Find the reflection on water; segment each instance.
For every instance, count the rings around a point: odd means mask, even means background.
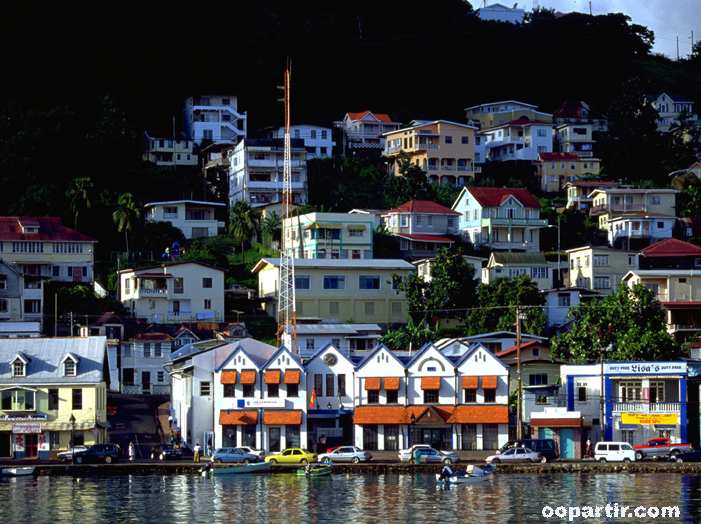
[[[682,520],[657,518],[653,522],[700,522],[701,478],[690,475],[656,473],[652,474],[550,475],[498,475],[484,485],[445,486],[437,484],[433,475],[339,475],[311,480],[287,474],[239,476],[209,478],[182,475],[156,476],[91,477],[76,479],[69,477],[48,477],[3,479],[0,484],[0,519],[5,522],[62,524],[79,522],[140,523],[206,523],[238,521],[277,522],[442,522],[461,523],[474,521],[489,524],[533,522],[568,522],[557,517],[545,519],[542,514],[544,506],[603,506],[617,503],[621,506],[679,506]],[[638,519],[577,519],[582,522],[642,521]]]

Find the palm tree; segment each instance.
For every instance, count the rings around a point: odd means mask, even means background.
[[[70,208],[75,217],[74,230],[77,230],[77,222],[79,213],[81,209],[89,209],[91,205],[89,197],[94,187],[89,176],[73,179],[73,180],[66,193],[66,195],[70,200]]]
[[[114,222],[117,226],[119,232],[124,231],[125,235],[127,254],[127,260],[129,257],[128,233],[134,229],[137,221],[140,217],[141,213],[139,205],[134,201],[131,193],[123,193],[118,200],[118,208],[113,214],[113,218]]]
[[[234,205],[230,213],[229,233],[232,238],[241,242],[242,246],[242,260],[245,265],[244,244],[245,240],[249,240],[253,233],[257,230],[261,223],[262,217],[260,209],[253,208],[249,202],[242,200],[238,200]]]
[[[280,216],[274,211],[270,212],[263,222],[262,230],[269,239],[269,242],[275,241],[282,226],[282,221]]]

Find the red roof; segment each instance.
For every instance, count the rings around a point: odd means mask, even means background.
[[[697,257],[701,256],[701,247],[673,238],[668,238],[645,248],[640,251],[640,254],[644,257]]]
[[[460,213],[441,205],[431,201],[416,200],[412,200],[401,205],[389,211],[385,212],[382,216],[393,214],[404,213],[440,214],[460,215]]]
[[[175,339],[167,334],[163,333],[139,333],[130,339],[130,341],[135,341],[139,340],[146,341],[164,341],[162,340],[171,341]]]
[[[495,353],[495,356],[500,358],[508,355],[512,353],[517,353],[517,346],[515,345],[511,347],[499,352]],[[546,348],[543,344],[538,341],[529,341],[521,344],[521,350],[535,346],[537,346],[540,348]]]
[[[445,237],[434,235],[427,235],[405,234],[396,234],[395,236],[406,239],[410,240],[428,242],[449,243],[453,243],[454,241]]]
[[[530,208],[541,208],[541,206],[527,189],[521,188],[500,188],[478,187],[465,188],[477,201],[483,207],[500,207],[508,198],[512,196],[520,202],[524,206]]]
[[[541,160],[546,161],[578,160],[580,156],[575,153],[551,152],[553,153],[539,153],[538,156]]]
[[[395,123],[391,119],[387,114],[373,113],[370,111],[363,111],[365,112],[355,113],[348,112],[347,115],[351,120],[360,120],[365,116],[369,114],[373,116],[381,122],[388,123]]]
[[[446,421],[449,424],[460,424],[489,423],[504,424],[508,423],[508,406],[502,405],[463,405],[455,407],[451,415]]]
[[[5,241],[55,241],[78,242],[97,242],[97,240],[88,236],[62,226],[60,218],[56,217],[0,217],[0,240]],[[21,225],[34,227],[38,227],[38,233],[23,233]]]

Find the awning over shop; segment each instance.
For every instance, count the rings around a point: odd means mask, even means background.
[[[264,383],[267,384],[279,384],[280,382],[280,377],[281,373],[278,369],[277,371],[266,371],[265,376]]]
[[[385,377],[384,380],[384,389],[387,390],[398,391],[399,389],[400,377]]]
[[[236,382],[237,371],[223,371],[222,374],[221,379],[221,383],[224,384],[235,384]]]
[[[80,431],[91,430],[96,426],[96,422],[76,422],[74,426],[67,422],[48,422],[46,423],[42,423],[41,426],[42,430],[59,431],[70,431],[72,428],[76,431]]]
[[[12,423],[10,422],[0,422],[0,431],[11,431],[12,429]]]
[[[365,379],[365,390],[380,390],[381,388],[381,377],[369,377]]]
[[[406,408],[399,406],[360,406],[355,409],[354,416],[354,424],[408,424],[409,420]]]
[[[482,388],[485,389],[496,389],[497,387],[497,376],[483,376],[482,379]]]
[[[664,424],[656,424],[654,425],[656,432],[657,430],[676,429],[677,426],[676,425]]]
[[[264,411],[263,424],[268,425],[301,425],[302,421],[302,410],[293,410],[291,411]]]
[[[440,390],[440,377],[422,377],[421,386],[421,390]]]
[[[220,413],[219,425],[254,425],[257,423],[258,411],[228,411],[222,410]]]
[[[479,377],[477,376],[463,376],[462,379],[462,388],[465,389],[477,389],[478,387]]]
[[[359,231],[366,230],[366,225],[364,224],[349,224],[346,228],[350,231]]]
[[[450,424],[507,424],[509,420],[508,415],[508,406],[504,405],[462,405],[454,408],[452,413],[446,422]]]
[[[531,427],[556,428],[582,428],[582,419],[581,418],[531,418],[530,423]]]
[[[327,222],[314,222],[303,225],[303,229],[343,229],[343,226],[340,224],[331,223]]]
[[[284,376],[284,383],[287,384],[299,384],[300,380],[300,371],[298,370],[286,370]]]
[[[249,385],[255,384],[256,375],[256,371],[242,371],[241,373],[240,380],[240,384],[244,384]]]

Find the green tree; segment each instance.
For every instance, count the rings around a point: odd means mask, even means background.
[[[657,299],[648,289],[639,284],[632,288],[621,282],[616,293],[593,302],[582,303],[578,306],[570,309],[568,318],[572,323],[571,331],[561,334],[552,342],[551,354],[557,359],[571,359],[576,363],[589,363],[598,361],[601,357],[608,361],[647,361],[674,360],[681,356],[680,347],[667,330],[665,310]]]
[[[86,210],[90,208],[91,204],[91,193],[94,189],[94,186],[89,177],[80,177],[82,178],[77,178],[72,181],[65,195],[70,199],[70,208],[75,217],[74,228],[77,231],[78,216],[81,210]]]
[[[280,240],[280,234],[282,227],[282,220],[280,216],[274,211],[267,215],[263,222],[262,231],[264,238],[266,238],[268,243],[267,247],[270,248],[270,242],[277,240]]]
[[[390,330],[382,337],[380,342],[389,348],[390,350],[397,351],[417,350],[429,342],[436,342],[439,338],[439,334],[437,329],[432,329],[426,319],[422,319],[418,324],[409,316],[407,325],[394,330]]]
[[[477,299],[478,306],[470,311],[468,323],[468,334],[473,335],[497,331],[515,331],[517,307],[521,307],[523,332],[539,336],[543,333],[546,322],[546,316],[542,306],[546,303],[535,282],[525,275],[521,275],[515,278],[501,277],[488,284],[483,284],[479,287]]]
[[[135,202],[131,193],[124,193],[119,196],[118,203],[118,208],[113,214],[113,220],[116,225],[119,232],[124,232],[126,245],[127,257],[129,259],[129,240],[128,236],[130,232],[136,229],[141,214],[140,205]]]
[[[412,200],[435,200],[435,189],[433,189],[425,172],[417,165],[411,162],[411,159],[408,154],[402,152],[396,161],[399,175],[390,179],[387,185],[387,192],[385,195],[385,207],[392,208]]]
[[[262,215],[260,210],[252,207],[250,203],[243,200],[239,200],[234,205],[230,213],[229,233],[232,238],[241,242],[242,260],[245,265],[245,249],[244,242],[250,239],[253,234],[259,227],[262,219]]]

